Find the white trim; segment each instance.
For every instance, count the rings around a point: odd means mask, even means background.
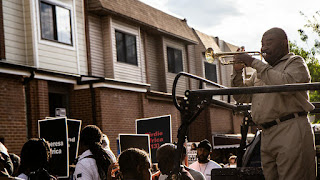
[[[38,79],[47,80],[52,81],[66,83],[73,84],[77,84],[77,81],[75,79],[71,79],[60,77],[56,77],[48,75],[43,74],[35,73],[35,77],[33,78]]]
[[[37,68],[39,68],[39,63],[38,50],[37,31],[38,33],[37,24],[36,22],[38,22],[37,19],[38,8],[39,9],[38,3],[35,3],[36,0],[30,0],[30,9],[32,13],[31,15],[33,20],[31,20],[32,25],[33,39],[33,48],[34,66]]]
[[[0,69],[0,73],[10,74],[15,75],[30,76],[31,75],[30,71],[16,70],[8,68],[5,68],[1,67]]]
[[[123,85],[113,84],[105,82],[100,82],[102,83],[97,83],[93,84],[93,88],[99,88],[101,87],[115,89],[123,90],[137,92],[145,92],[143,93],[147,92],[147,87],[133,87],[129,85]],[[89,85],[75,85],[74,88],[74,90],[89,89]]]
[[[143,70],[143,66],[145,70],[145,58],[145,57],[142,58],[144,50],[142,51],[143,46],[142,45],[142,40],[141,35],[140,28],[138,28],[138,32],[139,36],[138,34],[139,46],[139,53],[137,51],[137,54],[139,54],[140,63],[140,68],[141,78],[141,82],[146,82],[146,80],[145,71]],[[143,58],[143,63],[142,61]]]
[[[81,74],[80,66],[79,55],[79,49],[78,38],[77,25],[76,10],[76,0],[73,0],[73,8],[74,24],[74,34],[75,34],[74,38],[74,42],[73,44],[75,45],[76,53],[77,66],[77,70],[78,74]]]
[[[66,4],[59,1],[53,0],[44,0],[50,3],[52,3],[52,5],[57,5],[69,10],[70,10],[70,14],[71,28],[72,45],[69,45],[58,42],[54,42],[44,39],[41,38],[41,28],[40,23],[41,25],[40,19],[40,15],[39,18],[38,19],[34,19],[35,22],[37,22],[38,34],[38,38],[39,44],[42,44],[56,47],[71,50],[76,50],[75,45],[75,38],[74,33],[75,35],[74,28],[74,18],[72,15],[74,10],[72,6],[73,5]],[[39,16],[40,14],[40,8],[39,6],[40,0],[35,0],[39,3],[36,3],[36,12]]]
[[[221,145],[213,146],[213,149],[226,149],[235,148],[239,148],[240,147],[239,143],[238,145]]]
[[[24,34],[25,38],[24,37],[25,43],[25,64],[29,65],[27,64],[29,64],[28,59],[28,52],[27,48],[28,50],[27,40],[26,21],[25,12],[26,14],[25,5],[25,1],[22,1],[23,15],[24,30]]]
[[[112,26],[113,22],[113,19],[110,17],[108,17],[109,21],[109,34],[110,38],[109,43],[111,44],[109,44],[111,49],[110,54],[111,54],[112,68],[112,77],[114,78],[116,77],[115,72],[115,61],[118,59],[114,58],[117,55],[114,55],[114,49],[116,52],[116,47],[113,47],[113,37],[114,35]],[[105,55],[105,53],[103,53],[103,57],[106,58]],[[106,74],[106,68],[105,69],[105,76]],[[102,36],[103,38],[103,34],[102,32]],[[106,67],[106,65],[104,66]]]
[[[77,77],[73,77],[73,79],[60,77],[53,76],[35,72],[35,79],[39,79],[53,81],[72,84],[77,84],[77,80],[75,78]],[[33,70],[18,70],[9,68],[1,67],[0,68],[0,73],[16,75],[27,76],[31,76],[31,71]]]

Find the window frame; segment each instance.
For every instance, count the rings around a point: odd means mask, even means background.
[[[205,78],[216,83],[218,83],[218,75],[217,64],[210,63],[206,62],[204,62],[204,72]],[[215,67],[215,73],[216,81],[211,79],[208,77],[207,76],[207,70],[206,65],[213,66]]]
[[[54,1],[50,0],[39,0],[38,2],[38,6],[39,24],[39,33],[40,41],[57,43],[58,44],[65,45],[69,47],[74,47],[74,43],[75,39],[74,39],[73,17],[72,19],[73,12],[72,7],[68,6],[69,5],[62,4],[59,2]],[[71,41],[70,45],[69,43],[62,42],[58,40],[58,34],[57,19],[56,8],[57,6],[61,8],[65,9],[69,11],[70,30],[70,37]],[[43,37],[42,30],[41,8],[41,3],[45,3],[45,4],[53,6],[53,23],[54,39],[50,39]]]
[[[115,29],[114,34],[115,38],[116,56],[116,62],[120,63],[124,63],[129,65],[133,65],[139,67],[138,56],[137,36],[137,35],[132,34],[127,32],[122,31],[118,29]],[[128,56],[127,51],[128,47],[126,43],[126,36],[132,36],[134,38],[135,54],[135,63],[132,63],[128,61]],[[124,52],[124,61],[119,61],[118,54],[117,36],[117,33],[121,33],[123,37],[122,43],[123,41],[124,45],[124,49],[122,49]]]
[[[182,71],[183,71],[183,51],[180,49],[169,46],[167,46],[167,69],[169,73],[174,73],[176,74]],[[181,61],[177,63],[177,59],[175,57],[173,60],[173,71],[170,70],[172,70],[171,63],[169,63],[169,49],[172,49],[173,51],[173,57],[176,51],[177,53],[177,50],[180,54],[181,59],[178,61]],[[180,65],[181,68],[177,69],[177,64]]]

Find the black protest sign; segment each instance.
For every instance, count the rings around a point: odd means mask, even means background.
[[[171,115],[164,115],[166,116],[150,117],[152,118],[137,119],[136,122],[136,130],[137,134],[149,134],[150,138],[150,144],[151,152],[152,162],[155,163],[157,162],[156,157],[156,152],[157,150],[162,144],[167,143],[171,143],[172,141],[171,117]]]
[[[136,148],[144,150],[149,154],[150,154],[150,152],[149,135],[145,134],[137,135],[139,134],[119,134],[119,136],[120,152],[121,152],[127,149],[132,148]]]
[[[69,150],[69,162],[70,164],[74,164],[76,157],[77,159],[78,154],[79,142],[79,138],[80,134],[81,126],[82,121],[80,120],[67,119],[68,131]]]
[[[59,117],[61,118],[56,118],[41,120],[38,121],[39,133],[39,137],[44,139],[49,142],[52,153],[52,157],[51,161],[54,166],[52,166],[52,168],[53,174],[57,175],[60,178],[68,178],[69,174],[69,158],[68,137],[67,121],[66,117]]]

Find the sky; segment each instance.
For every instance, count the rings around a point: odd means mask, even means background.
[[[312,34],[311,30],[303,27],[307,22],[307,18],[299,13],[302,12],[311,20],[316,11],[320,11],[320,0],[139,0],[151,6],[167,13],[181,19],[186,18],[189,26],[204,33],[216,37],[217,35],[220,39],[237,46],[245,46],[247,51],[260,51],[261,45],[261,37],[265,31],[273,27],[279,27],[285,30],[290,41],[295,42],[301,47],[309,50],[313,45],[313,41],[317,36]],[[300,40],[298,29],[305,29],[309,35],[311,40],[306,44]]]

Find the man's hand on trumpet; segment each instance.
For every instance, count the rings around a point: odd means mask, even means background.
[[[253,57],[245,53],[243,54],[239,54],[234,56],[234,62],[233,66],[236,71],[240,71],[245,67],[250,67],[254,59]]]

